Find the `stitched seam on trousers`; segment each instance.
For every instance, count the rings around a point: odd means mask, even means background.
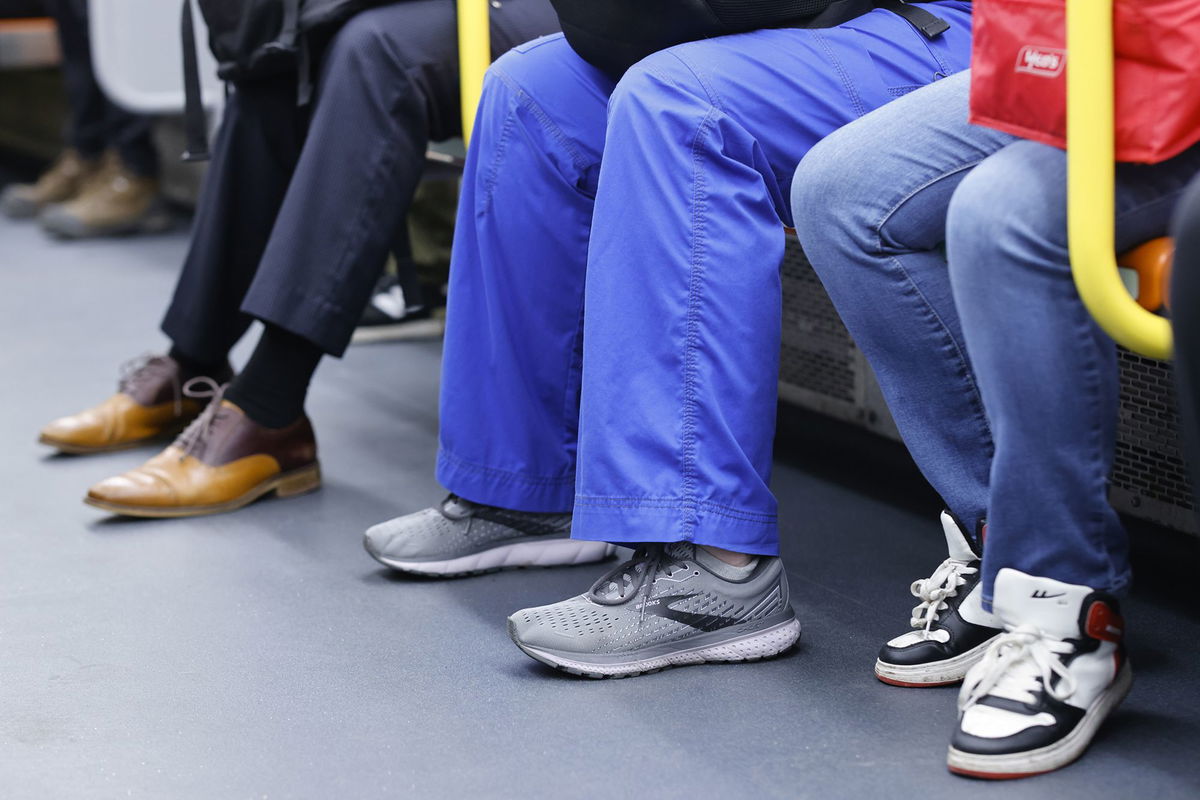
[[[367,183],[369,188],[352,226],[348,232],[342,250],[342,256],[331,271],[338,278],[332,285],[344,285],[349,265],[362,249],[361,243],[368,238],[374,226],[371,222],[377,215],[377,210],[386,187],[393,185],[396,171],[400,162],[390,140],[385,137],[380,140],[382,147]],[[405,92],[401,91],[390,105],[390,110],[394,115],[405,98]],[[321,299],[337,314],[344,313],[342,307],[327,296]],[[406,83],[407,91],[412,91],[414,81],[410,78]]]
[[[975,408],[975,413],[982,422],[988,438],[987,444],[989,456],[994,453],[994,436],[985,412],[980,391],[966,354],[949,332],[949,328],[896,256],[890,254],[889,259],[901,273],[906,281],[939,324],[949,340],[953,343],[962,373],[971,387],[971,403]],[[888,211],[873,228],[875,239],[875,254],[879,256],[889,255],[884,251],[882,230],[900,208],[922,191],[951,176],[974,168],[988,156],[985,156],[960,166],[941,171],[937,174],[888,205]]]
[[[980,391],[966,353],[952,334],[946,323],[915,282],[897,257],[893,256],[888,259],[900,272],[912,293],[916,296],[932,318],[940,328],[942,333],[955,352],[960,375],[970,387],[970,403],[978,420],[982,425],[987,437],[985,446],[989,459],[994,453],[994,436],[987,418]]]
[[[701,144],[707,131],[712,128],[718,110],[713,106],[698,125],[691,147],[693,167],[692,218],[692,245],[688,291],[688,305],[685,326],[683,400],[682,492],[685,502],[681,533],[685,539],[690,539],[696,525],[697,510],[695,465],[697,445],[696,439],[697,403],[696,394],[700,306],[703,271],[701,264],[704,248],[703,213],[706,207],[704,173],[700,168],[702,159]]]
[[[679,510],[686,509],[688,501],[684,499],[584,497],[577,495],[575,501],[577,507],[596,509],[610,509]],[[759,514],[755,512],[745,511],[709,501],[697,501],[693,504],[706,513],[738,521],[762,524],[773,524],[777,522],[777,516]]]
[[[812,29],[813,39],[825,53],[830,64],[836,71],[842,83],[848,99],[854,108],[856,117],[863,117],[868,110],[861,98],[849,74],[836,56],[835,52],[819,29]]]
[[[575,475],[555,476],[534,476],[479,464],[463,459],[442,448],[439,453],[442,460],[450,462],[456,467],[522,482],[533,485],[574,485]]]
[[[484,177],[482,186],[484,201],[478,213],[484,213],[491,208],[495,189],[498,182],[501,165],[505,162],[505,157],[510,139],[516,123],[515,114],[510,111],[505,117],[500,133],[492,150],[492,157],[488,166],[487,172]]]
[[[520,104],[532,113],[544,130],[555,140],[556,144],[570,156],[572,163],[576,169],[582,172],[588,169],[591,165],[576,148],[572,139],[564,133],[534,99],[518,82],[502,70],[493,66],[491,71],[507,86]]]
[[[1113,585],[1116,579],[1110,545],[1105,535],[1105,521],[1110,511],[1108,496],[1108,470],[1095,469],[1104,462],[1103,454],[1105,450],[1104,421],[1101,407],[1097,400],[1103,389],[1100,368],[1092,348],[1098,346],[1091,316],[1080,300],[1075,309],[1078,333],[1088,355],[1084,367],[1085,395],[1093,422],[1089,430],[1087,451],[1092,460],[1091,481],[1098,485],[1101,506],[1088,514],[1085,534],[1097,552],[1103,553],[1108,574],[1106,584]]]
[[[577,454],[580,422],[580,398],[582,390],[582,341],[586,309],[585,298],[585,281],[580,281],[578,302],[579,310],[577,326],[573,336],[568,364],[561,411],[562,429],[565,435],[563,443],[564,448],[573,443]],[[574,431],[573,442],[568,439],[573,426]]]
[[[724,105],[714,86],[710,83],[702,73],[695,68],[675,50],[670,49],[663,52],[677,60],[695,79],[704,91],[708,102],[724,112]],[[679,84],[671,76],[658,70],[653,70],[663,82]],[[685,89],[688,87],[680,87]]]

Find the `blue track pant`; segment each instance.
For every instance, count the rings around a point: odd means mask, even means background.
[[[809,148],[830,132],[904,93],[968,66],[971,3],[948,0],[928,6],[953,26],[933,42],[889,11],[875,11],[839,28],[768,30],[676,46],[638,63],[617,85],[577,57],[560,36],[538,39],[504,55],[489,71],[467,164],[453,256],[443,376],[438,477],[448,489],[470,500],[526,511],[574,511],[573,536],[621,543],[688,541],[757,554],[778,553],[776,502],[769,489],[781,326],[780,277],[791,175]]]

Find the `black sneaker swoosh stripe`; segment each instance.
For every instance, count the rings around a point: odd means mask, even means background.
[[[672,608],[670,604],[685,601],[697,596],[697,592],[692,594],[680,595],[663,599],[663,603],[656,607],[646,609],[646,614],[667,619],[687,625],[703,632],[709,632],[721,629],[739,623],[739,618],[710,614],[695,614]]]
[[[502,525],[527,535],[540,536],[560,535],[569,530],[569,521],[565,526],[560,515],[547,515],[550,519],[545,521],[533,515],[513,513],[503,509],[491,507],[483,507],[476,510],[473,516],[480,519]]]

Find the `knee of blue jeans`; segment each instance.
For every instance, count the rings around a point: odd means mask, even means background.
[[[828,202],[833,191],[845,180],[847,171],[838,159],[836,147],[830,144],[830,139],[837,136],[836,132],[811,148],[797,167],[792,181],[790,201],[794,225],[802,242],[807,237],[820,235],[820,229],[830,222],[843,217]]]
[[[985,159],[962,180],[951,199],[948,210],[946,239],[952,274],[980,279],[1011,280],[1012,274],[1007,265],[1066,272],[1070,269],[1066,253],[1066,194],[1065,154],[1055,148],[1023,140],[1010,145]]]
[[[810,256],[826,246],[832,237],[838,237],[859,250],[870,250],[878,237],[870,218],[879,196],[890,185],[884,160],[875,168],[863,165],[887,140],[874,140],[873,131],[852,126],[834,132],[810,149],[796,169],[791,186],[791,205],[793,224],[803,247]]]

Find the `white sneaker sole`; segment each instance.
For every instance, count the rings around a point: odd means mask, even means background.
[[[744,662],[761,660],[781,654],[796,644],[800,637],[801,629],[799,621],[794,618],[769,628],[714,644],[618,663],[592,663],[575,660],[551,652],[526,645],[513,638],[518,647],[529,656],[549,666],[588,678],[611,678],[630,677],[671,667],[716,662]]]
[[[1127,660],[1113,683],[1094,700],[1074,730],[1058,742],[1027,752],[998,755],[984,755],[965,752],[950,746],[947,761],[950,771],[965,776],[997,780],[1028,777],[1052,771],[1068,765],[1080,757],[1089,745],[1099,727],[1109,715],[1123,700],[1132,686],[1132,670]]]
[[[877,659],[874,672],[877,678],[887,684],[905,687],[929,687],[951,685],[962,681],[965,675],[985,654],[995,637],[992,637],[974,648],[950,659],[921,665],[895,665]]]
[[[369,539],[363,541],[369,554],[378,561],[390,567],[407,573],[446,577],[479,573],[509,568],[566,566],[595,562],[609,557],[616,551],[612,543],[558,538],[545,541],[528,541],[509,544],[465,556],[439,561],[407,561],[393,558],[372,550]]]

